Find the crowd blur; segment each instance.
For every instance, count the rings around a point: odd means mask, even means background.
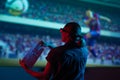
[[[75,21],[82,25],[82,26],[86,26],[85,25],[83,22],[83,17],[85,13],[86,10],[89,9],[86,4],[86,7],[84,7],[80,5],[71,4],[54,0],[52,2],[49,0],[28,0],[29,2],[29,8],[26,13],[24,13],[18,16],[22,17],[34,19],[39,20],[39,19],[42,20],[61,23],[66,23],[71,21]],[[97,13],[101,13],[106,16],[110,17],[112,21],[112,22],[110,25],[108,22],[102,21],[102,29],[111,31],[116,32],[120,32],[120,30],[119,17],[115,17],[114,15],[118,14],[117,13],[113,15],[111,12],[111,14],[108,12],[104,11],[100,12],[101,11],[97,10],[96,9]],[[0,6],[0,13],[3,14],[12,15],[10,14],[9,14],[7,9],[6,9],[4,4],[2,4]],[[92,6],[93,10],[94,12],[94,9]],[[2,1],[0,2],[2,3]],[[114,11],[113,13],[115,13]]]
[[[41,40],[42,40],[48,44],[54,46],[58,46],[63,44],[59,38],[52,38],[51,36],[47,35],[40,36],[38,35],[33,35],[35,36],[28,34],[14,34],[4,33],[0,33],[0,58],[12,58],[16,59],[16,58],[20,59],[24,57],[28,50],[29,52],[30,48],[32,48],[34,44]],[[95,47],[97,55],[99,56],[98,59],[100,59],[104,61],[105,60],[110,60],[112,62],[116,60],[120,60],[120,47],[119,45],[111,44],[103,42],[104,43],[97,43]],[[39,59],[41,60],[45,60],[45,58],[47,55],[50,49],[49,47],[45,47],[45,49]],[[91,53],[90,55],[89,53],[89,58],[93,59],[92,58]]]

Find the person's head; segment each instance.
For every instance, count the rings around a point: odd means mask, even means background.
[[[90,18],[93,18],[93,12],[91,10],[87,10],[86,12],[86,16]]]
[[[65,42],[76,41],[81,39],[81,27],[78,23],[74,22],[70,22],[68,23],[64,26],[65,27],[60,29],[60,30],[62,37],[62,41]]]

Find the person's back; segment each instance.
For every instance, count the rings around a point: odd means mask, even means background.
[[[86,47],[84,46],[78,46],[74,43],[66,43],[65,45],[54,49],[53,52],[54,53],[58,53],[56,54],[51,55],[55,57],[52,57],[52,61],[50,62],[52,62],[54,66],[53,69],[53,74],[54,72],[53,77],[53,79],[51,80],[84,80],[84,73],[87,59],[88,51]],[[52,51],[51,52],[52,54]]]

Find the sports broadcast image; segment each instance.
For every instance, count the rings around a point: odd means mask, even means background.
[[[81,73],[84,78],[77,79],[75,78],[69,80],[120,80],[120,21],[120,5],[119,0],[0,0],[0,80],[42,80],[40,76],[36,78],[37,75],[31,71],[41,72],[45,69],[47,74],[49,74],[46,67],[50,62],[51,69],[57,70],[56,69],[57,64],[60,65],[59,60],[59,58],[61,62],[63,58],[58,57],[58,59],[54,58],[56,55],[50,53],[55,53],[56,50],[59,56],[61,51],[57,51],[58,48],[67,44],[64,39],[63,35],[68,37],[74,34],[69,32],[70,28],[66,28],[68,22],[77,23],[81,28],[80,35],[81,41],[85,42],[85,45],[88,50],[88,54],[86,59],[84,74]],[[58,76],[57,72],[62,72],[58,65],[58,71],[54,73],[52,77],[44,79],[45,80],[67,80],[70,78],[64,78],[58,79],[53,77],[54,75]],[[65,57],[64,61],[73,54],[75,50],[69,52],[68,49],[68,53]],[[67,73],[60,75],[60,77],[68,74]],[[83,62],[80,69],[83,69]],[[74,37],[79,36],[76,33]],[[81,54],[80,56],[76,56],[81,59]],[[75,42],[77,44],[81,44],[76,41]],[[70,73],[72,72],[72,70],[67,72]],[[73,65],[71,62],[72,66],[76,66],[78,65]],[[75,58],[75,55],[71,56]],[[78,39],[78,37],[74,39]],[[70,60],[67,64],[69,64]],[[74,47],[74,45],[71,46]],[[65,53],[65,51],[62,52]],[[67,49],[66,52],[67,53]]]

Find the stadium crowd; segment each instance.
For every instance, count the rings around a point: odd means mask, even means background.
[[[35,2],[34,0],[29,0],[29,4],[30,4],[29,8],[26,13],[24,13],[18,16],[22,17],[34,19],[38,20],[42,20],[61,23],[66,23],[70,21],[75,21],[82,25],[82,26],[86,26],[85,25],[83,22],[83,17],[85,13],[86,10],[90,8],[86,6],[87,7],[84,7],[80,5],[71,4],[63,2],[59,2],[55,0],[52,1],[52,2],[48,0],[40,0]],[[109,12],[101,11],[103,12],[101,12],[98,10],[95,10],[96,12],[97,11],[97,13],[101,13],[104,15],[105,15],[111,18],[112,22],[110,25],[108,22],[102,21],[102,26],[103,24],[102,28],[103,30],[107,30],[115,32],[120,32],[120,28],[119,19],[118,17],[114,17],[114,15],[113,14],[109,14]],[[6,6],[3,4],[5,4],[4,2],[1,6],[0,4],[0,14],[5,14],[10,15],[12,14],[8,13],[8,9],[4,7]],[[94,11],[94,8],[92,6],[93,10]]]
[[[63,44],[59,38],[52,38],[52,37],[48,35],[38,36],[40,35],[36,35],[32,36],[34,35],[24,34],[18,34],[0,33],[0,58],[17,58],[19,59],[24,57],[28,50],[29,51],[31,47],[32,49],[33,44],[38,42],[38,41],[42,40],[48,44],[54,46],[58,46]],[[101,59],[102,61],[109,60],[112,62],[115,60],[120,60],[120,47],[119,45],[111,44],[103,42],[101,45],[101,43],[97,43],[95,47],[96,52],[98,56],[98,59]],[[45,60],[45,58],[47,54],[50,49],[51,48],[45,47],[45,49],[40,58],[40,60]],[[89,53],[89,58],[93,59],[92,58],[91,53],[90,55]]]

